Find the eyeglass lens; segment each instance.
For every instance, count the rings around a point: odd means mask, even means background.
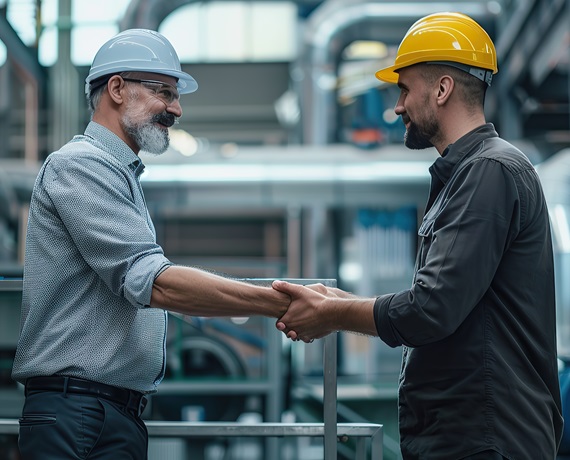
[[[136,79],[123,77],[123,80],[131,82],[135,82],[141,84],[152,91],[155,95],[169,105],[178,100],[179,100],[180,96],[177,90],[173,86],[166,83],[154,80]]]

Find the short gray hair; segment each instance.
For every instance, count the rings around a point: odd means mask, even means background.
[[[122,72],[118,74],[114,74],[103,77],[104,81],[100,84],[96,86],[93,90],[91,90],[87,96],[88,106],[91,112],[91,116],[95,112],[101,100],[101,98],[106,88],[108,80],[115,75],[119,75],[127,78],[133,76],[134,72]]]

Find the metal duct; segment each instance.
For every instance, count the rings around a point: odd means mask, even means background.
[[[131,0],[123,18],[120,22],[120,29],[125,30],[131,28],[145,28],[154,30],[158,30],[160,23],[172,12],[176,9],[184,5],[198,2],[200,0],[171,0],[167,1],[161,0]],[[312,7],[317,4],[321,3],[322,0],[292,0],[296,3]]]
[[[293,63],[292,78],[295,91],[300,96],[302,119],[302,142],[308,144],[323,145],[333,142],[336,123],[336,89],[337,69],[339,56],[345,46],[357,39],[381,40],[390,43],[397,44],[411,24],[420,17],[434,12],[450,10],[462,12],[480,20],[490,17],[492,13],[486,2],[472,1],[438,2],[434,3],[422,2],[396,2],[361,0],[330,0],[322,2],[314,0],[298,0],[294,3],[311,6],[319,5],[308,18],[301,44],[301,53],[298,63]],[[166,2],[159,0],[132,0],[120,25],[121,30],[139,27],[157,30],[161,22],[172,12],[183,5],[194,3],[198,0],[173,0]],[[365,23],[369,27],[362,27]]]
[[[328,0],[318,7],[310,17],[307,24],[300,64],[293,74],[301,85],[302,123],[303,142],[307,144],[324,145],[334,141],[337,115],[336,92],[337,69],[339,56],[346,45],[355,40],[381,40],[385,42],[398,44],[406,31],[413,22],[423,16],[438,11],[458,11],[469,15],[478,21],[492,15],[485,2],[442,2],[438,3],[408,2],[404,5],[400,2],[373,1],[367,0]],[[375,27],[359,27],[373,20]]]
[[[161,22],[172,12],[179,7],[187,4],[194,3],[196,0],[170,0],[167,2],[159,0],[131,0],[123,18],[120,22],[120,29],[123,30],[134,28],[144,28],[153,30],[157,30]]]

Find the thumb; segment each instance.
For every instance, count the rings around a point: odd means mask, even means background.
[[[286,282],[287,281],[279,280],[274,280],[272,283],[272,287],[276,290],[291,295],[298,293],[301,288],[301,286]]]

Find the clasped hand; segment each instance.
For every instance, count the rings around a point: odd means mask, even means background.
[[[290,296],[291,300],[288,310],[276,323],[277,329],[283,332],[290,339],[296,341],[300,340],[307,343],[323,337],[340,329],[336,305],[339,299],[352,297],[352,295],[337,288],[327,287],[320,283],[308,285],[293,284],[281,280],[277,280],[272,283],[273,288]]]

